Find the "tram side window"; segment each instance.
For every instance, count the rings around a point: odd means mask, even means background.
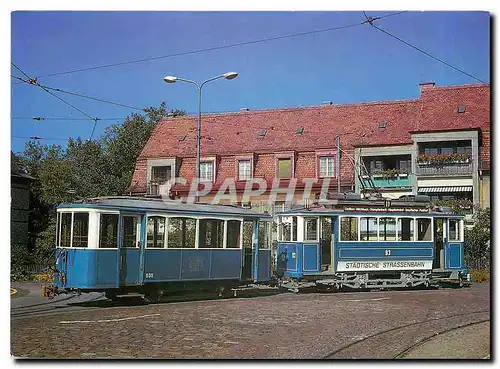
[[[305,231],[304,234],[304,240],[307,241],[317,241],[318,239],[318,218],[314,217],[305,217],[304,220]]]
[[[418,236],[417,240],[420,241],[431,241],[432,239],[431,224],[431,219],[425,218],[418,218],[417,221],[417,236]]]
[[[241,222],[236,220],[230,220],[228,221],[227,222],[227,248],[236,248],[236,249],[240,248],[240,236],[241,238],[240,232]]]
[[[358,241],[358,218],[356,217],[342,217],[341,220],[341,241]]]
[[[449,219],[449,241],[460,241],[461,235],[460,220],[453,219]]]
[[[379,241],[395,241],[396,239],[396,220],[395,218],[391,218],[385,217],[387,218],[380,218],[379,221]]]
[[[333,233],[332,226],[332,218],[330,217],[321,217],[321,241],[325,241],[330,242],[332,233]]]
[[[137,248],[137,217],[133,216],[123,216],[123,231],[122,229],[123,237],[123,248]]]
[[[398,241],[413,241],[414,239],[414,220],[410,218],[399,218],[398,221],[398,230],[397,228],[398,234]]]
[[[258,245],[259,249],[271,249],[270,237],[271,231],[271,222],[267,221],[261,221],[263,222],[259,222],[259,234]]]
[[[249,221],[244,221],[243,224],[243,248],[253,249],[252,243],[253,231],[253,222]]]
[[[74,213],[73,235],[73,239],[72,246],[75,247],[88,247],[88,236],[89,228],[88,230],[89,222],[89,213]]]
[[[61,213],[60,220],[60,246],[63,247],[70,247],[71,239],[71,231],[72,213]]]
[[[360,220],[360,228],[361,226],[360,233],[361,241],[377,241],[377,218],[373,217],[361,217]]]
[[[223,235],[224,221],[216,219],[199,219],[199,248],[223,248]]]
[[[196,230],[196,220],[191,218],[178,218],[174,217],[169,219],[168,224],[168,248],[195,248]]]
[[[152,217],[148,217],[147,224],[147,248],[164,248],[165,232],[165,218],[158,216],[154,216]]]
[[[100,214],[99,244],[99,248],[117,248],[118,229],[119,215],[117,214]]]

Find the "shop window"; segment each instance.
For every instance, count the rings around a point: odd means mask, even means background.
[[[117,248],[118,231],[119,215],[117,214],[100,214],[99,233],[99,248]]]
[[[195,248],[196,232],[196,220],[191,218],[172,217],[168,219],[168,241],[167,248]]]

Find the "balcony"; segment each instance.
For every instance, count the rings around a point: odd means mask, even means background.
[[[416,162],[416,174],[420,176],[457,176],[472,175],[473,171],[473,163],[471,158],[464,154],[451,154],[449,155],[420,155]]]
[[[370,175],[363,175],[362,178],[363,182],[366,187],[370,187],[368,180],[370,178],[375,186],[379,188],[410,188],[412,185],[411,176],[413,175],[406,173],[397,173],[397,171],[385,170],[387,171],[380,171],[377,173],[373,173]]]
[[[148,181],[147,192],[147,196],[155,197],[166,196],[168,197],[169,195],[170,190],[171,186],[171,182],[169,181],[150,181],[149,183]]]

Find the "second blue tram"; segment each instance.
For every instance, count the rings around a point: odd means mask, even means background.
[[[130,292],[140,292],[153,299],[164,291],[178,288],[183,289],[190,284],[205,284],[221,289],[239,284],[243,281],[252,282],[268,281],[271,277],[271,247],[263,233],[269,229],[270,216],[238,207],[183,203],[143,198],[121,197],[108,197],[87,200],[76,203],[61,204],[57,210],[56,271],[54,281],[54,292],[79,291],[83,292],[102,291],[110,298]]]
[[[345,287],[355,289],[362,288],[407,287],[427,286],[437,283],[450,283],[467,284],[471,279],[464,265],[464,254],[463,245],[464,227],[463,216],[432,211],[422,204],[394,201],[392,206],[388,207],[383,201],[362,201],[337,201],[335,206],[292,210],[279,213],[277,218],[278,230],[277,264],[279,273],[283,280],[283,285],[296,292],[300,287],[317,286],[340,289]]]

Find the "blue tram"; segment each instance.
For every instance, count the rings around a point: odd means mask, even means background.
[[[278,231],[277,259],[278,270],[283,286],[297,292],[299,288],[313,286],[334,289],[348,288],[352,289],[406,287],[426,286],[447,283],[468,284],[470,276],[464,265],[463,239],[464,231],[463,216],[433,211],[425,201],[395,200],[389,201],[383,200],[341,199],[330,201],[331,205],[282,212],[277,215]]]
[[[144,198],[122,197],[106,197],[59,205],[57,212],[56,265],[53,293],[77,291],[85,292],[102,291],[110,298],[133,292],[144,294],[148,299],[157,299],[165,290],[184,289],[190,285],[198,285],[202,282],[221,291],[245,281],[250,282],[268,281],[271,277],[271,247],[264,235],[270,228],[271,216],[232,206],[193,204]]]

